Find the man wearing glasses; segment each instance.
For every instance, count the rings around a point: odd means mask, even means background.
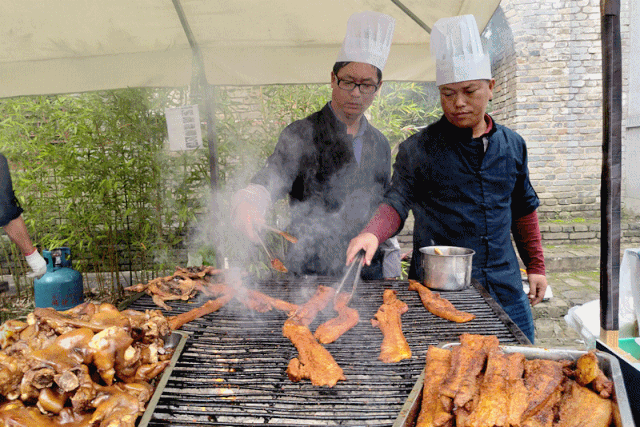
[[[235,194],[232,202],[235,224],[250,240],[256,241],[267,210],[272,203],[289,195],[291,219],[288,231],[298,238],[298,242],[290,246],[284,263],[293,275],[341,276],[344,271],[344,256],[348,243],[370,219],[390,182],[391,159],[389,143],[385,136],[368,122],[364,114],[375,98],[382,84],[382,73],[389,51],[395,23],[392,17],[377,12],[362,12],[350,16],[344,41],[331,73],[332,99],[321,110],[291,124],[283,130],[274,151],[264,166],[252,179],[250,185]],[[400,276],[399,247],[395,241],[385,242],[370,265],[362,271],[362,277],[369,280]],[[391,254],[391,267],[383,273],[384,253]]]

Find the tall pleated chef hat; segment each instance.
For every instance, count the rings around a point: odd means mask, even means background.
[[[436,86],[471,80],[492,79],[490,57],[484,51],[476,21],[473,15],[463,15],[439,19],[434,25],[430,37],[431,55],[435,58],[436,68]]]
[[[335,62],[358,62],[367,63],[375,66],[382,71],[386,63],[390,48],[395,26],[395,19],[385,14],[371,11],[365,11],[351,15],[348,21],[346,34],[340,51]]]

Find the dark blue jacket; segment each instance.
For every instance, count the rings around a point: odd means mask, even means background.
[[[0,228],[5,226],[14,219],[20,216],[23,211],[19,204],[17,199],[15,196],[7,160],[4,155],[0,154]]]
[[[487,151],[483,154],[482,139],[472,139],[471,130],[458,128],[449,123],[444,116],[440,120],[403,142],[395,161],[391,187],[384,196],[384,202],[392,206],[400,215],[403,223],[412,209],[415,221],[410,277],[419,280],[422,275],[419,248],[432,245],[452,245],[474,249],[472,276],[482,284],[502,306],[518,305],[525,301],[517,257],[511,241],[512,220],[531,213],[539,206],[539,200],[529,180],[526,145],[522,137],[512,130],[495,123],[488,136],[489,140]]]
[[[346,251],[349,241],[363,229],[381,202],[385,191],[389,187],[391,171],[391,157],[388,139],[364,119],[361,126],[365,126],[361,162],[357,163],[353,150],[352,137],[348,135],[346,125],[337,119],[327,103],[323,109],[289,125],[283,130],[272,155],[268,158],[265,166],[253,177],[252,182],[266,187],[274,201],[289,196],[291,212],[291,222],[288,230],[299,240],[288,249],[286,264],[291,273],[302,275],[341,276],[345,268]],[[382,253],[378,250],[372,267],[363,269],[362,278],[382,279]]]

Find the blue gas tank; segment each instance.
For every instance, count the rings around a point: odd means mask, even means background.
[[[34,288],[35,306],[42,308],[51,307],[59,311],[63,311],[75,307],[83,302],[83,282],[82,275],[77,271],[71,268],[70,249],[66,247],[61,247],[49,251],[43,250],[42,255],[47,263],[47,272],[41,277],[34,280]]]

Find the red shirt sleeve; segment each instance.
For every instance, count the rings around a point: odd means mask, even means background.
[[[392,237],[399,228],[402,222],[400,216],[394,208],[389,205],[383,203],[378,208],[376,212],[368,224],[363,230],[363,232],[369,232],[373,234],[378,238],[378,242],[381,243]]]
[[[512,233],[520,256],[527,270],[527,274],[538,274],[545,275],[545,267],[543,251],[541,241],[541,236],[537,214],[537,210],[520,218],[513,220]]]

